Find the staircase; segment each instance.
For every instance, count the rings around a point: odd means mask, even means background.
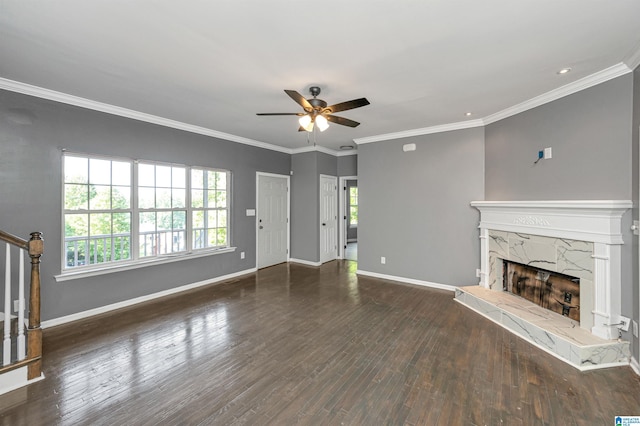
[[[0,370],[0,395],[44,378],[41,369],[42,343],[42,331],[40,325],[40,259],[43,253],[43,241],[41,232],[31,232],[31,238],[27,241],[0,230],[0,242],[4,242],[5,250],[5,257],[4,268],[0,267],[0,272],[4,272],[3,290],[0,290],[2,302],[0,316],[0,331],[2,335],[2,354]],[[29,288],[25,287],[25,259],[30,260],[31,266],[30,271]],[[28,290],[28,304],[25,304],[25,294]]]

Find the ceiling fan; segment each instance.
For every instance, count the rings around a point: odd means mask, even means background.
[[[333,113],[361,107],[371,104],[366,98],[360,98],[328,106],[326,101],[317,98],[321,91],[320,87],[312,86],[309,90],[313,98],[309,99],[305,99],[301,94],[294,90],[284,90],[290,97],[304,109],[304,112],[292,113],[257,113],[257,115],[262,116],[294,115],[300,117],[299,122],[300,126],[298,130],[303,131],[312,132],[315,124],[320,131],[326,130],[329,126],[329,122],[351,127],[357,127],[360,123],[346,118],[333,115]]]

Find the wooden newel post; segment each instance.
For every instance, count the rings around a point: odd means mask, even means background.
[[[43,253],[43,241],[41,232],[33,232],[28,243],[28,252],[31,259],[30,298],[29,303],[29,319],[27,341],[27,359],[38,359],[28,366],[28,380],[40,377],[42,364],[41,360],[42,352],[42,341],[41,318],[40,311],[41,307],[40,288],[41,283],[40,278],[40,259]]]

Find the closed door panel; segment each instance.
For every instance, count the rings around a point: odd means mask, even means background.
[[[320,262],[323,263],[337,258],[337,251],[338,247],[337,240],[338,227],[337,214],[337,178],[332,176],[320,176]]]
[[[258,175],[258,205],[257,212],[258,228],[257,232],[258,248],[258,269],[288,261],[288,178],[263,175]]]

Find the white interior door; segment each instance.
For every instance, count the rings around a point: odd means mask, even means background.
[[[336,259],[337,255],[338,247],[337,239],[338,235],[337,204],[337,178],[333,176],[320,175],[320,262],[322,263]]]
[[[289,228],[288,218],[289,214],[289,176],[284,176],[258,173],[257,178],[257,186],[258,190],[257,199],[257,267],[262,268],[288,261]]]

